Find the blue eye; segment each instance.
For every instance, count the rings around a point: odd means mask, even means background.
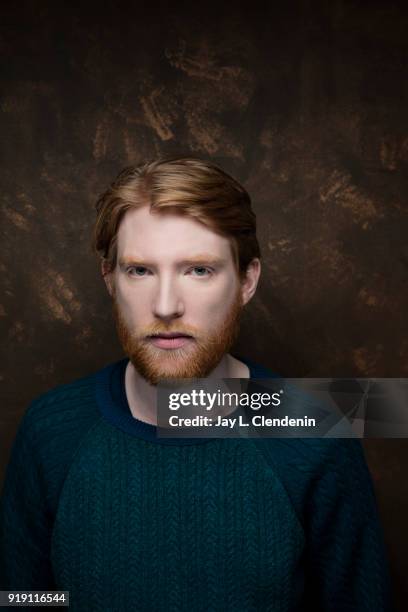
[[[196,266],[191,270],[196,273],[193,275],[200,277],[208,276],[210,275],[212,271],[208,268],[203,266]]]
[[[146,275],[148,271],[146,267],[140,266],[129,266],[126,271],[128,275],[133,276],[139,276],[141,277]]]

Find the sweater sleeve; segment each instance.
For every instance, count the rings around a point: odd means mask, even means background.
[[[307,524],[306,567],[306,592],[314,612],[388,612],[394,609],[391,594],[388,564],[373,486],[360,441],[355,439],[332,440],[323,441],[328,443],[324,464],[317,477],[311,482],[307,500],[306,520]]]
[[[35,446],[30,438],[26,420],[23,419],[13,444],[0,501],[0,588],[4,590],[40,590],[55,589],[50,560],[50,550],[52,523],[50,513],[47,508],[46,501],[44,476]]]

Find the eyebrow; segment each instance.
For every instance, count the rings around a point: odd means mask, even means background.
[[[195,265],[199,264],[216,265],[220,265],[224,264],[226,260],[220,257],[215,257],[213,255],[206,253],[200,253],[186,259],[181,260],[179,263],[183,265]],[[138,256],[126,256],[119,259],[119,266],[122,267],[128,265],[152,266],[152,264],[146,261],[142,258]]]

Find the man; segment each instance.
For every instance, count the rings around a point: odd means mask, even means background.
[[[2,496],[0,542],[1,588],[27,590],[69,590],[72,611],[167,611],[250,610],[381,611],[391,609],[387,566],[373,489],[359,440],[330,439],[181,439],[157,437],[156,397],[158,381],[182,378],[259,378],[271,375],[266,369],[229,353],[238,330],[240,313],[255,293],[260,273],[260,255],[250,198],[242,186],[212,163],[190,158],[159,160],[125,170],[98,201],[94,244],[102,259],[102,273],[112,300],[117,330],[127,358],[79,381],[54,389],[34,401],[24,416],[15,441]]]

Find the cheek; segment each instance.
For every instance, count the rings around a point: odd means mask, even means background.
[[[148,297],[145,292],[140,291],[136,291],[134,287],[130,287],[124,284],[117,283],[116,288],[116,301],[122,315],[127,323],[137,323],[142,320],[146,319],[150,311],[149,305],[150,303]]]
[[[192,292],[190,297],[188,310],[194,319],[205,318],[208,324],[212,324],[223,321],[226,315],[229,311],[236,298],[239,286],[235,279],[227,278],[212,286],[203,287],[201,291]]]

